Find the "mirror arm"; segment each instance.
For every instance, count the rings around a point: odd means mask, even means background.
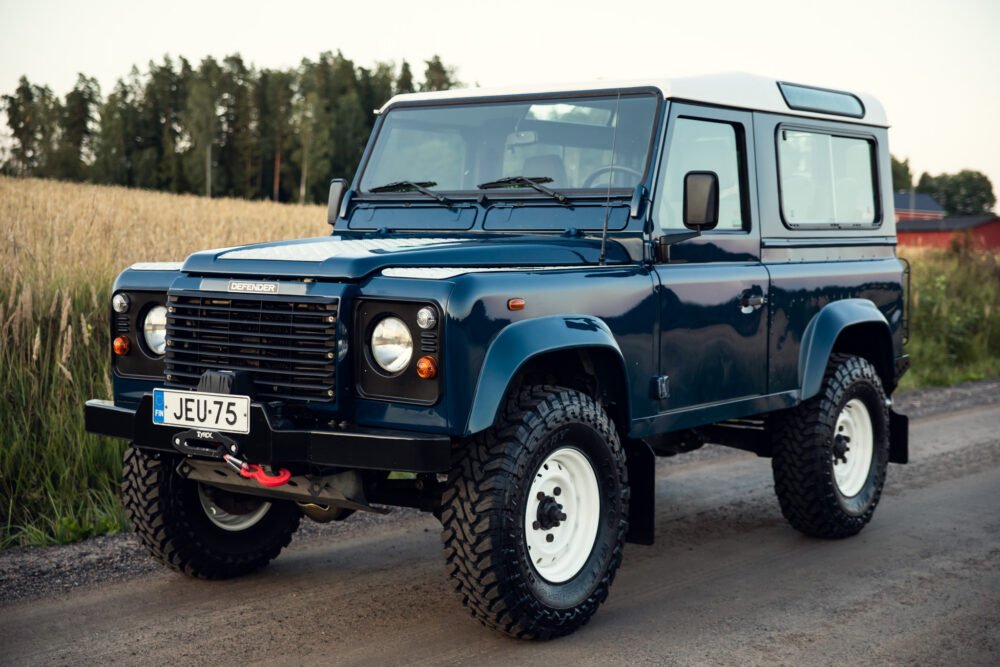
[[[668,246],[700,236],[703,233],[699,230],[690,230],[686,231],[679,231],[666,233],[657,238],[658,244],[662,246]]]
[[[646,198],[647,191],[643,184],[638,184],[635,188],[630,203],[630,218],[638,218],[642,211],[643,204]]]
[[[667,263],[669,260],[669,247],[675,244],[694,238],[701,236],[702,232],[699,230],[690,230],[686,231],[676,231],[666,233],[656,238],[654,250],[656,254],[656,261],[659,263]]]
[[[339,208],[338,217],[342,219],[347,217],[348,207],[354,193],[353,189],[347,189],[345,192]]]

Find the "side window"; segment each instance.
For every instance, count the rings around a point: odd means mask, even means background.
[[[779,177],[782,215],[787,225],[817,226],[842,224],[871,225],[877,223],[877,216],[874,165],[874,143],[866,139],[791,129],[781,129],[778,136]]]
[[[678,117],[674,122],[670,144],[666,150],[666,165],[661,171],[657,193],[656,220],[662,229],[684,229],[682,214],[684,176],[691,171],[711,171],[717,173],[719,180],[720,198],[718,230],[739,230],[744,228],[743,201],[739,158],[742,138],[731,123],[699,120]]]

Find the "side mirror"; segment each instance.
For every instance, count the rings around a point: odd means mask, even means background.
[[[328,200],[328,224],[334,226],[339,215],[344,196],[347,191],[348,185],[346,179],[331,179]]]
[[[714,229],[718,223],[719,201],[719,181],[716,173],[708,171],[691,171],[686,174],[684,180],[683,211],[683,223],[687,228],[698,231],[704,231]]]

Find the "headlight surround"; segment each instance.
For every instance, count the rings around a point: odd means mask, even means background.
[[[408,326],[399,317],[389,316],[381,319],[373,329],[370,342],[370,348],[372,356],[377,365],[387,373],[394,374],[401,372],[408,367],[413,355],[414,348],[412,335]]]
[[[165,306],[161,305],[156,305],[148,310],[145,315],[143,320],[142,327],[143,336],[147,349],[153,354],[159,356],[164,355],[166,347],[166,334],[167,310]]]

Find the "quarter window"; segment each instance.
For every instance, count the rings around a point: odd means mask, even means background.
[[[866,139],[791,129],[781,129],[778,138],[779,175],[782,215],[788,225],[874,225],[877,221],[873,142]]]
[[[656,218],[662,229],[684,229],[682,217],[684,178],[689,171],[712,171],[718,175],[720,193],[718,230],[739,230],[744,228],[738,140],[736,128],[729,123],[698,120],[687,118],[677,118],[674,122],[670,143],[667,151],[665,168],[661,171]]]

